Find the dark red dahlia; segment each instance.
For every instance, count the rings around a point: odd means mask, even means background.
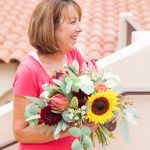
[[[61,114],[58,114],[51,112],[51,107],[49,106],[47,106],[41,109],[41,111],[40,116],[42,117],[38,120],[41,121],[38,123],[45,123],[45,124],[50,126],[53,125],[57,124],[60,120],[61,122],[62,117]]]

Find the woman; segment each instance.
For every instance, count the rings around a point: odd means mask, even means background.
[[[30,101],[24,97],[27,96],[31,96],[38,97],[42,91],[41,85],[45,83],[51,83],[51,77],[53,74],[55,69],[58,70],[62,69],[63,65],[66,61],[71,64],[73,59],[77,59],[81,67],[84,59],[77,50],[73,48],[76,42],[76,39],[79,33],[82,31],[80,27],[81,14],[81,10],[79,6],[75,1],[71,0],[42,0],[37,6],[34,11],[31,17],[28,33],[31,45],[37,49],[37,52],[31,53],[24,58],[18,68],[15,77],[13,86],[14,102],[13,122],[14,128],[14,134],[19,143],[21,143],[19,147],[20,150],[57,150],[71,150],[71,145],[74,139],[73,137],[68,135],[66,131],[60,133],[60,139],[54,140],[53,133],[48,136],[44,133],[42,135],[40,127],[30,128],[28,124],[25,120],[24,113],[26,105],[30,103]]]

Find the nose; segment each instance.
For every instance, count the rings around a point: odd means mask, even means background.
[[[81,23],[79,21],[77,24],[76,31],[78,32],[82,32],[82,30]]]

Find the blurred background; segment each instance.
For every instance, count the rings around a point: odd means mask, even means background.
[[[139,127],[131,127],[131,136],[134,142],[130,145],[127,145],[123,140],[117,139],[117,142],[111,141],[111,146],[107,149],[116,150],[141,150],[145,149],[146,150],[150,149],[150,129],[148,129],[150,125],[149,107],[150,105],[150,78],[149,80],[150,72],[150,18],[150,0],[76,0],[80,5],[83,11],[83,15],[81,23],[83,31],[79,36],[76,46],[86,58],[97,60],[98,68],[112,67],[115,73],[119,75],[121,79],[121,84],[123,88],[123,92],[128,96],[132,98],[135,103],[135,106],[141,111],[142,119],[140,120]],[[7,149],[13,150],[17,149],[17,144],[10,146],[12,142],[15,142],[12,131],[12,112],[13,106],[12,87],[13,77],[20,62],[26,54],[34,49],[29,43],[27,33],[29,20],[33,10],[40,0],[0,0],[0,149]],[[95,150],[99,150],[98,146],[92,149]],[[118,132],[116,131],[117,136],[121,137]]]

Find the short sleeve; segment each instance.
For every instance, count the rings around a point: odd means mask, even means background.
[[[29,96],[38,97],[38,89],[36,75],[31,69],[24,65],[20,65],[17,70],[14,78],[13,87],[13,95],[16,96]]]

